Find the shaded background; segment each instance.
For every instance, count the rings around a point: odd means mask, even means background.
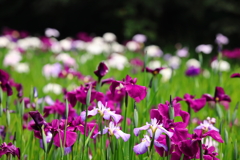
[[[106,32],[112,32],[116,34],[120,43],[127,39],[131,39],[134,34],[139,33],[147,35],[149,43],[154,43],[160,45],[172,45],[178,42],[192,46],[204,43],[213,43],[217,33],[221,33],[229,37],[230,41],[228,48],[239,47],[240,27],[240,1],[236,0],[188,0],[184,1],[176,0],[150,0],[152,1],[141,0],[56,0],[0,0],[0,29],[7,27],[14,29],[27,31],[31,34],[36,36],[44,34],[45,28],[49,27],[58,29],[61,35],[60,38],[65,38],[69,36],[74,37],[78,32],[83,31],[97,36],[101,36]]]

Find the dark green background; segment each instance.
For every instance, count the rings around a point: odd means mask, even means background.
[[[142,33],[147,35],[149,39],[149,43],[154,43],[160,45],[173,45],[178,42],[192,46],[204,43],[213,43],[217,33],[222,33],[230,38],[230,43],[226,48],[231,48],[239,46],[240,28],[240,0],[0,0],[0,28],[7,27],[15,29],[28,31],[34,35],[42,35],[45,28],[50,27],[58,29],[61,34],[60,38],[64,38],[68,36],[74,37],[79,31],[84,31],[90,33],[94,33],[99,36],[106,32],[112,32],[117,35],[119,42],[129,39],[136,33]]]

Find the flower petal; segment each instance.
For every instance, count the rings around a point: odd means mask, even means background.
[[[115,131],[114,129],[114,134],[118,140],[119,136],[120,137],[126,142],[126,140],[127,142],[130,137],[130,134],[127,134],[118,129],[116,129]]]
[[[137,128],[134,128],[134,132],[135,136],[138,136],[141,129],[142,130],[146,130],[151,126],[148,124],[141,127]]]
[[[136,154],[145,154],[143,153],[147,152],[148,148],[148,142],[146,141],[142,141],[142,142],[134,146],[133,149]]]

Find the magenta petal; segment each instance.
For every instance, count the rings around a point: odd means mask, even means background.
[[[67,94],[67,98],[72,107],[74,107],[76,104],[77,103],[76,94],[73,90],[72,92],[68,92]]]
[[[203,159],[206,160],[214,160],[212,159],[214,158],[209,155],[203,155]]]
[[[175,97],[174,100],[176,100],[176,102],[182,101],[183,99],[179,97]]]
[[[203,94],[202,97],[203,98],[207,99],[205,100],[208,101],[215,101],[213,97],[209,94]]]
[[[229,102],[227,101],[221,101],[220,104],[223,105],[226,110],[230,109],[229,108]]]
[[[184,95],[184,99],[194,99],[195,96],[191,95],[187,93]]]
[[[215,140],[221,143],[225,143],[224,142],[220,134],[218,134],[220,133],[214,130],[211,130],[209,131],[204,134],[203,133],[203,137],[210,136]]]
[[[179,148],[181,152],[185,155],[190,157],[194,157],[197,153],[199,149],[199,146],[197,141],[189,140],[186,140],[179,142]]]
[[[206,103],[206,99],[204,98],[199,98],[201,99],[197,99],[193,100],[193,104],[191,106],[194,111],[194,112],[198,112],[200,110],[204,107]]]
[[[160,122],[161,123],[163,118],[162,117],[159,112],[158,109],[151,109],[150,112],[150,118],[152,119],[156,118],[158,122]]]
[[[99,65],[97,70],[93,72],[95,73],[95,75],[99,78],[101,78],[107,74],[108,72],[108,67],[104,64],[106,63],[101,62]]]
[[[224,89],[221,87],[216,87],[215,90],[215,97],[220,97],[225,94]]]
[[[37,126],[40,127],[37,129],[40,129],[42,125],[46,124],[46,123],[44,119],[40,113],[38,112],[40,111],[30,111],[29,113],[32,118]]]
[[[63,147],[68,147],[72,146],[75,142],[77,138],[77,134],[75,132],[67,131],[66,132],[66,137],[65,146]],[[64,131],[60,131],[59,134],[58,132],[54,138],[54,144],[58,147],[62,146],[60,144],[61,142],[59,141],[62,141],[62,145],[64,142]],[[60,133],[60,137],[59,139],[59,135]]]
[[[147,88],[144,86],[136,85],[129,84],[125,85],[127,93],[129,93],[127,94],[137,102],[139,102],[145,98],[147,94]]]
[[[188,130],[189,129],[183,128],[176,128],[178,127],[174,128],[174,133],[172,137],[171,136],[171,141],[177,144],[179,141],[186,140],[188,137],[188,133],[189,135]]]
[[[235,73],[231,75],[231,78],[239,78],[240,77],[240,73]]]
[[[169,118],[169,107],[167,105],[163,104],[159,104],[158,109],[159,112],[161,116]]]
[[[136,154],[144,154],[146,151],[147,153],[148,147],[150,144],[149,145],[147,141],[144,141],[134,146],[133,149]]]
[[[7,154],[7,155],[12,154],[13,156],[17,156],[19,160],[20,160],[20,155],[21,157],[20,153],[20,149],[15,147],[12,143],[8,143],[7,145],[4,141],[4,143],[0,145],[0,157],[1,159],[2,155]]]
[[[188,112],[180,110],[180,112],[179,113],[182,118],[183,122],[184,125],[185,123],[185,127],[189,124],[190,116]]]
[[[121,84],[117,81],[112,81],[112,84],[110,86],[110,90],[113,95],[114,96],[116,88],[117,87]]]

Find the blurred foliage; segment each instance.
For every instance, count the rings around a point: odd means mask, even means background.
[[[73,36],[80,31],[101,35],[106,32],[114,32],[120,41],[130,39],[135,33],[142,33],[147,35],[149,39],[149,43],[156,43],[160,45],[173,44],[180,42],[195,46],[200,43],[213,43],[216,33],[222,33],[230,38],[230,47],[234,47],[239,46],[240,29],[240,1],[232,0],[197,0],[193,1],[189,0],[184,1],[174,0],[170,1],[166,0],[153,0],[149,1],[141,0],[117,0],[113,1],[107,0],[86,0],[88,1],[80,0],[30,0],[0,0],[0,27],[8,27],[22,30],[26,30],[32,33],[36,33],[43,34],[44,29],[48,27],[56,28],[60,30],[62,38],[69,36]]]

